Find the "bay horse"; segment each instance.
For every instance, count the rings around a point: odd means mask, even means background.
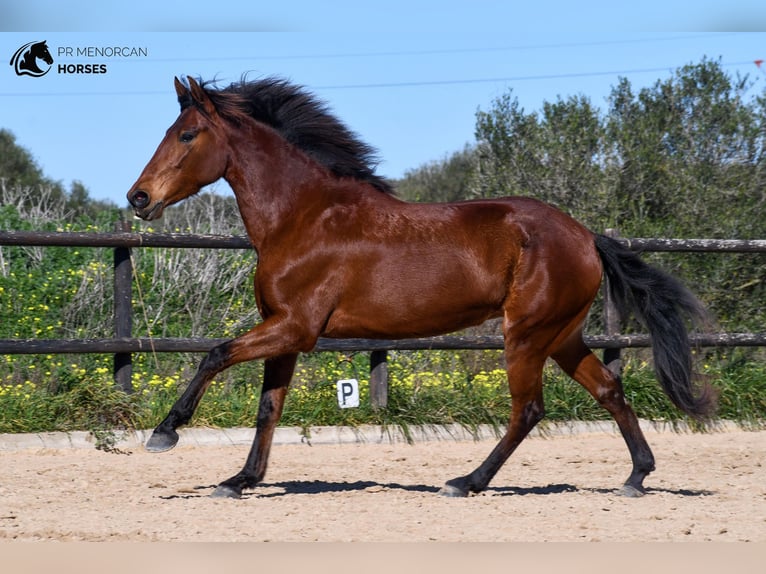
[[[548,356],[581,385],[613,416],[631,453],[632,471],[620,492],[630,497],[644,494],[643,479],[655,468],[654,457],[624,396],[621,379],[607,368],[583,342],[583,324],[604,276],[622,311],[632,310],[651,332],[657,379],[674,404],[688,414],[703,418],[715,408],[713,388],[693,382],[691,352],[685,322],[704,317],[704,307],[677,279],[648,265],[617,241],[592,232],[560,210],[532,198],[483,199],[441,204],[409,203],[396,198],[391,185],[374,171],[375,152],[330,112],[325,104],[303,88],[278,78],[244,79],[221,89],[190,77],[184,82],[174,79],[181,112],[127,196],[138,218],[157,220],[166,208],[198,192],[204,186],[224,177],[233,190],[248,236],[259,257],[253,288],[263,321],[248,332],[212,349],[203,359],[194,378],[146,443],[147,450],[158,453],[176,446],[179,426],[188,423],[212,379],[222,370],[247,360],[266,360],[254,441],[242,471],[218,485],[212,496],[239,498],[243,490],[255,487],[265,476],[274,429],[279,420],[299,353],[312,351],[319,337],[400,339],[444,334],[502,316],[504,354],[511,399],[508,429],[488,456],[473,472],[447,481],[441,494],[462,497],[485,489],[495,474],[544,414],[542,370]]]

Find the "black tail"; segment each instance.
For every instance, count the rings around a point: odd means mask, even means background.
[[[662,387],[673,403],[685,413],[699,417],[711,414],[716,408],[716,393],[710,385],[697,386],[693,383],[691,350],[684,319],[699,323],[706,319],[707,314],[703,306],[691,292],[675,278],[645,263],[633,252],[615,240],[601,235],[595,235],[595,244],[602,260],[610,291],[622,316],[632,311],[649,331],[651,337],[656,375]]]

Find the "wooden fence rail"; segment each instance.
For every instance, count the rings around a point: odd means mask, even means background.
[[[132,338],[132,288],[133,272],[129,249],[149,247],[173,248],[252,249],[247,237],[190,234],[142,233],[119,230],[113,233],[0,231],[0,246],[54,246],[114,248],[114,337],[105,339],[22,339],[0,340],[0,355],[23,354],[92,353],[114,354],[114,381],[127,392],[131,392],[132,354],[143,352],[206,352],[227,339],[193,338]],[[370,393],[374,406],[385,407],[387,400],[387,369],[386,356],[388,350],[468,350],[503,349],[502,336],[443,336],[428,338],[399,340],[339,339],[320,339],[313,351],[370,351]],[[648,252],[699,252],[766,253],[766,240],[676,239],[616,238],[633,250]],[[618,368],[620,348],[651,346],[648,334],[619,334],[619,323],[608,295],[605,290],[605,334],[585,337],[589,347],[605,349],[605,361],[613,368]],[[692,335],[692,342],[699,346],[766,346],[766,332],[760,333],[725,333]],[[617,236],[611,229],[606,234]]]

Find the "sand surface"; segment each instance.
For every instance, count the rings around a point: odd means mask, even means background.
[[[641,499],[628,499],[613,494],[630,472],[630,460],[622,439],[612,432],[591,432],[570,436],[528,438],[500,471],[486,492],[461,500],[436,495],[445,480],[471,471],[490,452],[495,440],[445,440],[404,444],[275,444],[265,484],[236,501],[208,498],[215,484],[237,472],[244,462],[249,446],[180,446],[165,454],[150,454],[135,446],[120,454],[84,448],[0,450],[0,541],[20,540],[149,541],[371,541],[419,542],[434,541],[766,541],[766,432],[729,431],[700,434],[647,431],[647,438],[657,458],[657,470],[645,480],[649,493]]]

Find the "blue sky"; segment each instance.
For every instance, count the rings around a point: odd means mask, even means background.
[[[477,108],[488,109],[494,99],[511,89],[527,112],[539,109],[543,102],[582,93],[601,106],[620,77],[627,77],[636,88],[650,85],[684,64],[699,62],[703,57],[720,59],[728,72],[749,74],[754,81],[753,93],[763,91],[766,75],[753,61],[766,58],[766,34],[736,31],[757,29],[766,19],[761,3],[740,2],[736,8],[716,9],[715,3],[695,2],[657,18],[649,5],[634,14],[610,1],[608,12],[595,3],[587,9],[523,6],[517,2],[400,2],[290,2],[290,10],[258,10],[259,4],[218,0],[216,7],[239,6],[238,13],[223,10],[201,21],[188,2],[166,2],[149,17],[141,17],[143,2],[139,0],[105,18],[87,9],[100,3],[80,2],[76,13],[64,2],[28,1],[23,11],[3,8],[0,14],[0,53],[6,63],[0,67],[0,128],[9,129],[32,154],[47,175],[68,185],[75,179],[83,182],[93,197],[125,205],[125,195],[178,113],[172,82],[174,76],[187,74],[229,82],[248,72],[254,77],[276,74],[308,87],[326,101],[338,116],[381,154],[381,174],[395,178],[426,162],[441,159],[472,141]],[[8,60],[21,45],[46,39],[55,62],[44,77],[17,76]],[[115,57],[76,55],[77,48],[114,47],[145,48],[147,56]],[[59,74],[58,65],[106,64],[106,74]],[[61,32],[36,32],[54,28],[70,30]],[[120,28],[150,30],[143,32],[124,32]]]

